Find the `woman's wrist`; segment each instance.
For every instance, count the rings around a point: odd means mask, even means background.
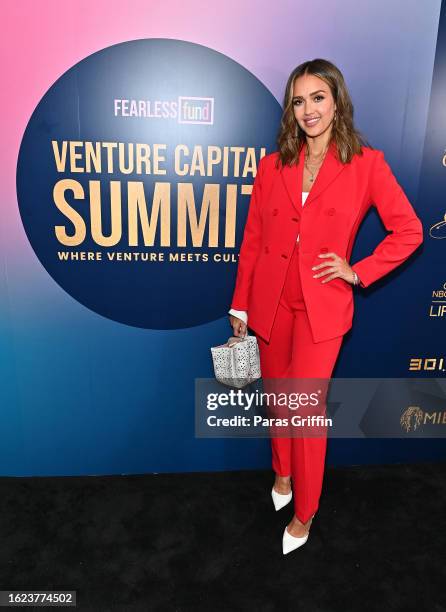
[[[353,269],[353,279],[352,284],[355,286],[360,284],[360,280],[356,272]]]

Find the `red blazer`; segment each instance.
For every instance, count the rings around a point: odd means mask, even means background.
[[[352,265],[361,280],[361,286],[366,287],[404,262],[424,240],[422,224],[386,161],[382,151],[362,146],[363,156],[355,155],[349,164],[342,164],[336,157],[336,144],[332,142],[303,208],[301,203],[303,182],[304,146],[301,150],[298,165],[275,168],[278,152],[271,153],[260,160],[252,191],[241,247],[231,308],[248,311],[248,326],[268,342],[284,283],[290,258],[299,234],[299,261],[302,289],[314,341],[327,340],[346,333],[352,326],[354,307],[352,285],[343,279],[336,278],[322,284],[323,277],[313,279],[313,275],[323,270],[313,271],[312,267],[329,259],[317,257],[319,253],[333,252],[349,261],[355,238],[362,220],[371,205],[375,206],[387,230],[393,232],[384,238],[370,255]]]

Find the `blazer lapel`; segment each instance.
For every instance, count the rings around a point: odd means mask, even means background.
[[[304,206],[308,207],[336,178],[345,167],[345,164],[338,160],[336,156],[336,145],[333,140],[329,146],[327,153],[308,195]],[[299,163],[291,166],[286,165],[281,170],[281,175],[288,193],[292,202],[299,214],[302,212],[302,194],[305,144],[301,149],[299,156]]]

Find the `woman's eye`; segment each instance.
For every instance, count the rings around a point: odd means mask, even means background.
[[[314,100],[318,99],[323,100],[324,98],[324,96],[320,95],[318,95],[314,97]],[[299,100],[295,100],[293,103],[293,105],[297,105],[300,104],[301,101]]]

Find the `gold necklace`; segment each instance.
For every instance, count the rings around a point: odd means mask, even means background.
[[[314,181],[314,176],[316,172],[316,169],[313,173],[310,169],[308,163],[309,154],[308,145],[306,150],[305,157],[305,166],[311,175],[310,179],[310,183]],[[323,156],[321,160],[318,164],[310,164],[318,170],[322,164],[324,160],[326,154],[329,148],[328,144],[323,153]]]

